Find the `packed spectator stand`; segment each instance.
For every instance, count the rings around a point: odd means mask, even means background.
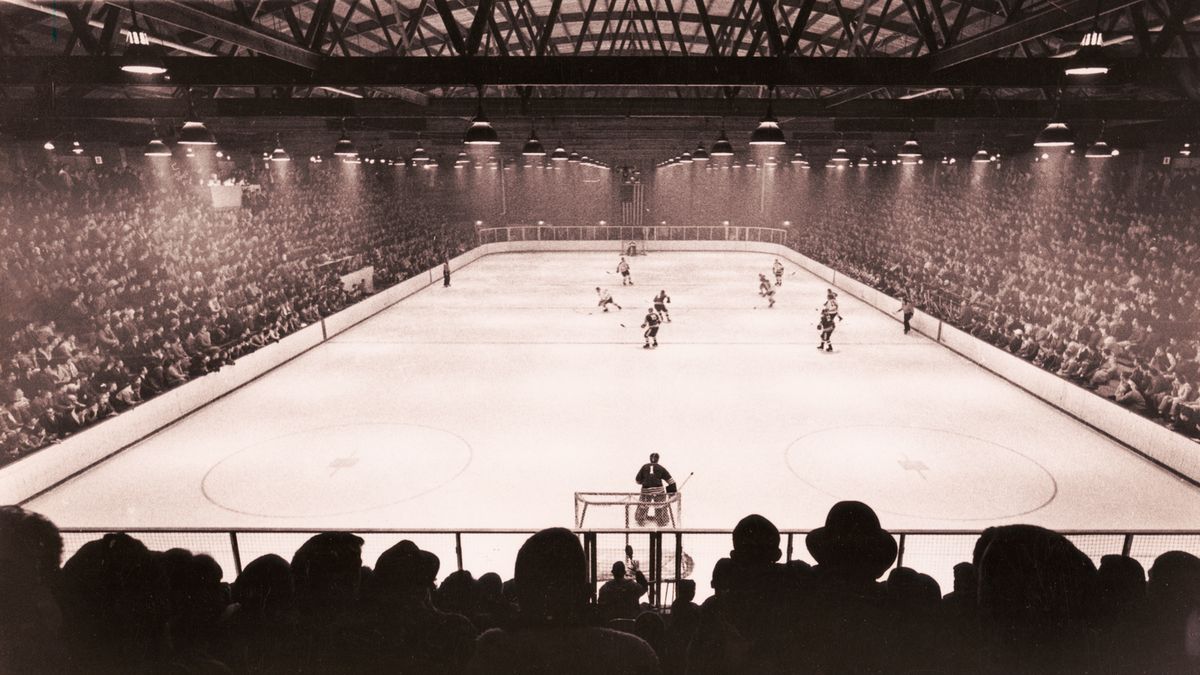
[[[1163,553],[1146,572],[1135,558],[1107,554],[1097,564],[1059,533],[1029,525],[992,526],[979,535],[971,560],[954,565],[954,589],[944,589],[922,571],[896,566],[897,544],[867,504],[847,500],[831,507],[824,526],[809,533],[804,543],[816,564],[781,562],[780,533],[767,517],[749,514],[732,530],[732,551],[712,569],[713,595],[697,606],[694,583],[682,579],[669,609],[639,603],[646,581],[615,578],[596,593],[588,580],[586,554],[577,534],[557,527],[530,536],[516,555],[514,579],[462,570],[439,576],[442,560],[404,539],[373,560],[362,560],[363,539],[347,531],[315,534],[287,559],[270,553],[249,562],[231,584],[222,583],[223,571],[211,557],[178,548],[155,552],[128,534],[112,533],[87,543],[62,564],[63,541],[55,524],[13,505],[0,511],[0,673],[434,673],[824,674],[911,673],[981,674],[1050,673],[1156,674],[1195,673],[1200,666],[1200,558],[1178,551]]]
[[[0,465],[225,365],[363,298],[365,288],[344,288],[338,276],[371,265],[377,292],[473,247],[473,228],[445,225],[425,203],[397,200],[391,184],[364,179],[349,190],[333,175],[299,175],[272,185],[270,171],[248,178],[263,183],[262,191],[246,194],[244,209],[214,210],[204,181],[188,175],[156,175],[148,169],[83,170],[64,167],[29,171],[0,193],[0,355]]]
[[[1014,160],[998,166],[969,164],[872,168],[867,189],[842,188],[829,177],[802,195],[808,213],[794,220],[792,245],[797,251],[895,297],[907,297],[920,309],[979,338],[1192,437],[1200,440],[1200,220],[1200,175],[1198,171],[1062,158],[1033,162]]]

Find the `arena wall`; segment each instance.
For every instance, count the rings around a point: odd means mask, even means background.
[[[0,503],[21,503],[61,483],[217,399],[442,279],[440,266],[417,275],[242,358],[233,365],[172,390],[133,409],[0,469]],[[1200,454],[1195,443],[1151,421],[919,311],[912,321],[913,329],[1190,480],[1200,483]],[[765,253],[788,260],[849,295],[865,302],[898,322],[900,301],[782,245],[749,241],[653,241],[650,246],[651,252],[736,251]],[[522,241],[485,244],[449,261],[452,273],[487,255],[532,252],[619,252],[620,241]]]

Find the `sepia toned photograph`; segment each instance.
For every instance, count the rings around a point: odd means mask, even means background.
[[[1164,675],[1200,673],[1200,0],[0,0],[0,674],[277,675]]]

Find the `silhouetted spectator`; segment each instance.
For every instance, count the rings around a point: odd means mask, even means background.
[[[52,593],[58,584],[60,560],[63,548],[62,539],[56,526],[41,515],[27,511],[17,506],[2,506],[0,510],[0,672],[11,673],[62,672],[64,657],[58,640],[63,618]]]
[[[657,656],[645,642],[634,636],[580,623],[590,595],[584,553],[577,537],[565,528],[550,528],[533,535],[522,545],[516,559],[515,580],[520,609],[518,622],[513,628],[489,630],[479,637],[475,656],[467,671],[474,674],[548,675],[559,673],[610,675],[619,674],[640,675],[660,672]]]
[[[636,619],[641,611],[639,600],[648,590],[648,582],[637,566],[637,561],[633,561],[633,579],[627,578],[625,563],[618,561],[612,564],[612,578],[599,588],[597,603],[603,618],[607,620],[616,619]]]

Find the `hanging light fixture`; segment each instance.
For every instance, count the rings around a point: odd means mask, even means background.
[[[831,162],[838,165],[844,165],[849,163],[851,159],[847,151],[844,146],[839,145],[836,149],[831,158]]]
[[[1042,148],[1053,147],[1067,147],[1074,144],[1074,134],[1064,122],[1056,121],[1051,121],[1038,133],[1033,144],[1036,147]]]
[[[696,149],[692,154],[693,161],[698,162],[708,162],[710,158],[708,151],[705,148],[702,143],[699,143]]]
[[[477,112],[464,135],[463,142],[468,145],[477,145],[492,146],[500,143],[497,133],[484,114],[482,106],[484,87],[481,85],[477,87],[478,95]]]
[[[291,157],[282,146],[280,136],[276,134],[275,148],[270,154],[270,162],[291,162]]]
[[[470,163],[470,159],[465,151],[460,151],[457,155],[454,166],[459,169],[463,168]]]
[[[75,155],[81,155],[84,153],[84,149],[80,141],[76,138],[72,138],[70,148],[70,152]]]
[[[209,129],[195,115],[189,87],[186,92],[188,107],[188,115],[178,134],[178,144],[183,145],[216,145],[216,139]]]
[[[721,129],[718,138],[713,144],[709,153],[711,157],[727,157],[734,155],[734,150],[731,143],[728,139],[725,130]]]
[[[972,155],[972,163],[991,163],[991,156],[982,146]]]
[[[45,142],[42,146],[44,150],[52,152],[57,148],[53,140],[54,139],[50,139]]]
[[[906,160],[915,160],[921,157],[922,153],[921,147],[917,139],[914,130],[897,154],[897,157]]]
[[[167,69],[164,63],[160,49],[151,42],[149,34],[139,28],[136,11],[131,3],[130,9],[132,20],[132,29],[127,34],[127,45],[122,58],[120,69],[124,72],[133,74],[155,76],[165,74]]]
[[[541,157],[546,155],[546,151],[536,135],[536,133],[531,125],[531,129],[529,138],[525,143],[522,150],[522,155],[528,157]]]
[[[1100,159],[1105,159],[1117,156],[1119,155],[1119,151],[1111,146],[1102,139],[1098,139],[1091,144],[1085,153],[1085,158]]]
[[[778,121],[773,114],[773,97],[774,85],[768,87],[769,96],[766,114],[760,121],[757,127],[752,133],[749,144],[755,146],[765,146],[784,145],[787,141]]]
[[[791,164],[796,165],[802,164],[805,160],[804,154],[801,149],[797,148],[797,150],[793,154],[790,161]]]
[[[418,145],[414,150],[411,159],[412,163],[417,166],[428,164],[431,158],[425,150],[420,144],[420,141],[418,137]]]
[[[168,157],[172,154],[169,147],[160,139],[156,131],[153,139],[149,141],[144,150],[144,156],[151,157]]]
[[[1074,55],[1067,59],[1067,66],[1063,72],[1070,77],[1081,77],[1103,75],[1109,72],[1109,62],[1105,56],[1103,47],[1104,39],[1102,33],[1098,31],[1086,33],[1079,48]]]
[[[1178,152],[1179,155],[1183,157],[1189,157],[1192,153],[1192,146],[1190,142],[1184,142]],[[50,145],[49,143],[46,145]]]
[[[573,151],[569,153],[568,160],[571,163],[580,163],[580,155],[576,152]]]
[[[341,135],[334,148],[333,155],[344,159],[356,157],[358,152],[352,140],[350,139],[346,130],[345,118],[341,119]]]
[[[558,145],[550,156],[550,160],[554,162],[563,162],[569,160],[569,155],[561,145]]]
[[[681,164],[690,164],[693,162],[693,158],[691,154],[687,152],[685,152],[680,155],[678,159]]]

